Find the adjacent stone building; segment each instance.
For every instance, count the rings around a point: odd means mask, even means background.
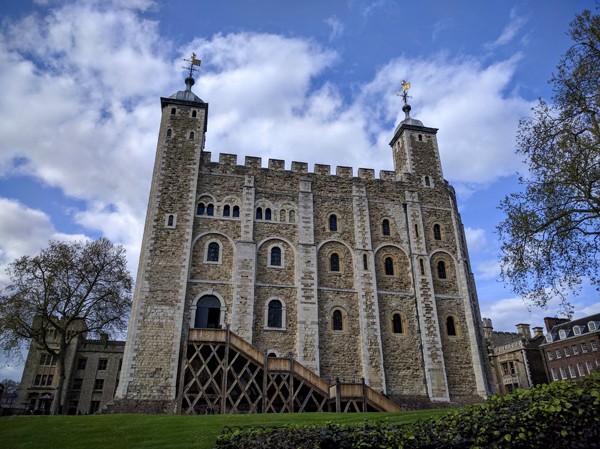
[[[489,355],[494,388],[494,392],[501,394],[509,393],[517,389],[528,389],[535,385],[548,382],[543,357],[539,348],[544,339],[543,327],[534,327],[532,337],[530,325],[522,323],[516,325],[518,332],[503,332],[493,331],[492,319],[483,318],[484,333],[489,347]]]
[[[125,342],[121,341],[111,341],[103,335],[99,340],[89,339],[83,334],[67,347],[65,378],[63,394],[63,414],[94,414],[113,399],[119,379]],[[50,412],[58,380],[56,373],[57,358],[32,342],[29,349],[17,397],[12,406],[15,412],[33,414],[45,414]]]
[[[552,382],[558,380],[573,379],[585,376],[594,370],[600,369],[600,313],[572,321],[556,318],[544,318],[547,333],[545,341],[539,346],[545,359],[548,379]]]
[[[270,159],[265,167],[260,157],[248,157],[240,165],[235,154],[220,154],[217,161],[204,149],[208,120],[208,105],[191,91],[195,79],[187,77],[185,90],[161,99],[162,116],[135,293],[121,377],[117,391],[116,410],[171,413],[180,413],[183,388],[198,380],[199,373],[191,370],[187,354],[193,329],[228,329],[266,355],[290,358],[332,384],[336,377],[348,380],[364,378],[367,385],[392,397],[418,397],[430,401],[461,401],[487,397],[489,371],[477,298],[464,233],[453,188],[444,180],[436,136],[438,130],[410,117],[410,105],[403,107],[406,117],[393,132],[390,144],[395,171],[380,171],[377,177],[373,169],[342,167],[316,164],[311,171],[306,163]]]

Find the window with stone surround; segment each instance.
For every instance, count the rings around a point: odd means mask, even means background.
[[[220,300],[214,295],[209,294],[202,297],[197,301],[194,312],[192,308],[194,321],[193,326],[195,328],[207,328],[216,329],[221,327],[221,309],[222,305]]]
[[[579,349],[577,345],[576,344],[572,345],[572,348],[571,348],[574,355],[578,355],[579,353]]]
[[[94,386],[94,390],[103,390],[104,384],[104,379],[95,379]]]
[[[582,342],[581,345],[581,351],[582,353],[586,353],[588,352],[587,345],[585,342]]]
[[[552,378],[553,381],[557,381],[559,380],[558,373],[556,368],[551,368],[551,372]]]
[[[165,226],[166,228],[170,228],[172,229],[176,227],[176,214],[166,214],[165,217]]]
[[[285,329],[285,307],[283,303],[280,299],[275,298],[268,301],[265,312],[266,312],[265,322],[267,329]]]
[[[392,330],[393,334],[400,335],[404,335],[405,333],[406,325],[405,318],[402,314],[395,312],[397,313],[393,313],[392,318]]]
[[[189,134],[189,139],[192,140],[195,138],[195,134],[192,130]]]
[[[209,263],[219,263],[221,259],[221,246],[217,241],[212,241],[207,244],[206,250],[206,257],[205,261]]]
[[[419,258],[420,273],[423,277],[425,274],[424,260],[421,258]]]
[[[197,112],[196,110],[192,110],[192,116],[191,114],[192,118],[198,117],[197,116]]]
[[[365,254],[363,254],[363,268],[364,270],[368,270],[368,256]]]
[[[590,341],[590,346],[592,351],[596,351],[598,350],[598,346],[596,341],[595,340],[591,340],[593,341]]]
[[[434,224],[433,229],[434,238],[435,240],[440,241],[442,240],[441,233],[441,228],[439,224]]]
[[[346,328],[346,315],[345,311],[341,308],[336,308],[332,310],[331,319],[331,330],[335,332],[344,332]]]
[[[280,217],[279,221],[282,222],[286,222],[287,220],[287,216],[286,211],[285,209],[281,209],[280,212]]]
[[[593,365],[591,361],[589,359],[587,362],[586,360],[586,365],[587,373],[590,374],[593,370]]]
[[[389,276],[393,276],[394,274],[394,266],[393,259],[390,257],[386,257],[384,260],[384,266],[385,274]]]
[[[283,266],[282,261],[282,249],[278,246],[274,246],[270,248],[269,262],[268,266],[273,267],[281,267]]]
[[[553,360],[553,356],[552,351],[547,351],[547,359],[549,360]]]
[[[340,259],[338,253],[334,253],[330,255],[330,271],[333,272],[340,272]]]
[[[105,370],[107,369],[108,363],[108,359],[107,359],[102,358],[98,360],[98,368],[97,366],[98,371]]]
[[[329,226],[329,230],[333,232],[337,232],[338,230],[338,224],[337,215],[333,214],[330,214],[328,220]]]
[[[199,215],[204,215],[205,213],[206,208],[204,203],[202,202],[200,202],[199,204],[198,202],[196,214]]]
[[[455,317],[451,315],[448,315],[446,319],[446,334],[449,336],[453,336],[455,337],[459,335],[457,321]]]
[[[570,356],[570,352],[568,347],[564,347],[563,349],[565,357],[569,357]]]
[[[85,370],[87,362],[87,359],[85,358],[79,358],[77,362],[77,370]]]
[[[234,207],[233,205],[233,210],[232,217],[235,218],[239,218],[240,210],[239,206],[235,205]]]
[[[561,378],[562,380],[566,380],[568,378],[567,376],[567,372],[565,367],[564,366],[560,366],[560,372]]]
[[[382,219],[382,234],[385,236],[390,236],[390,223],[388,219],[384,219],[383,221]]]
[[[289,222],[291,223],[295,223],[295,212],[294,210],[290,210],[289,213]]]
[[[265,215],[264,219],[269,221],[272,220],[272,213],[270,208],[266,208],[265,211]]]
[[[573,365],[569,365],[568,367],[570,376],[571,378],[575,378],[577,377],[576,373],[575,368]]]
[[[262,220],[263,218],[263,211],[261,207],[258,207],[256,210],[256,214],[255,216],[257,220]]]
[[[555,351],[556,359],[560,359],[562,357],[562,353],[561,353],[560,349],[556,349]]]
[[[577,363],[577,368],[579,376],[581,377],[585,376],[585,371],[584,367],[582,363]]]
[[[175,115],[176,113],[176,108],[172,108],[171,111],[171,115]]]
[[[206,208],[206,212],[207,216],[214,216],[214,205],[211,203],[209,203]]]
[[[171,138],[172,136],[172,131],[173,130],[169,129],[168,128],[166,136],[167,138]]]
[[[223,217],[230,217],[231,212],[231,208],[230,205],[224,205],[223,210]]]
[[[446,266],[444,261],[439,261],[437,264],[437,270],[438,278],[441,279],[446,279],[447,277],[446,270]]]

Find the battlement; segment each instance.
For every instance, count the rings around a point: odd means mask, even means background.
[[[285,165],[285,161],[280,159],[268,159],[267,167],[262,167],[262,157],[245,156],[244,165],[239,165],[235,154],[219,153],[218,162],[211,161],[212,152],[202,151],[201,163],[205,165],[215,163],[221,166],[229,168],[237,166],[242,166],[254,169],[266,169],[280,171],[286,171]],[[289,171],[304,174],[314,174],[324,176],[332,176],[331,166],[324,164],[314,164],[313,171],[309,171],[308,163],[304,162],[292,161]],[[357,177],[361,179],[368,180],[378,179],[388,181],[396,181],[396,172],[388,170],[380,170],[377,178],[374,169],[368,168],[358,168]],[[354,178],[353,168],[346,166],[336,166],[334,176],[346,178]]]

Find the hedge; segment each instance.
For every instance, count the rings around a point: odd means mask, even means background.
[[[486,403],[466,407],[439,417],[410,424],[392,425],[384,420],[351,426],[346,426],[328,423],[321,426],[288,426],[268,429],[254,428],[230,431],[221,435],[216,442],[215,449],[395,449],[474,449],[507,448],[580,449],[600,448],[600,371],[575,381],[563,381],[537,386],[528,390],[518,390],[508,395],[491,397]]]

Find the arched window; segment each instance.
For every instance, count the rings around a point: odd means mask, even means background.
[[[384,219],[382,222],[382,234],[385,236],[389,236],[390,234],[390,224],[388,219]]]
[[[268,358],[276,358],[278,357],[276,353],[273,351],[269,351],[267,355]]]
[[[240,211],[239,206],[238,207],[237,205],[233,207],[233,212],[232,216],[235,218],[238,218],[239,216]]]
[[[256,210],[256,219],[258,220],[262,220],[263,216],[262,209],[263,208],[259,207]]]
[[[363,268],[364,270],[368,270],[368,259],[366,254],[363,254]]]
[[[197,215],[204,215],[205,211],[205,207],[204,203],[199,203],[197,207]]]
[[[343,316],[341,311],[339,310],[334,310],[332,314],[332,330],[335,331],[343,331]]]
[[[174,226],[174,215],[170,214],[169,216],[168,214],[167,225],[168,226]]]
[[[421,141],[422,141],[422,134],[418,134],[418,140]]]
[[[439,241],[440,239],[441,241],[441,229],[439,224],[434,224],[433,229],[434,239]]]
[[[211,204],[208,204],[206,211],[207,215],[209,216],[213,216],[214,214],[214,206],[211,202]]]
[[[189,135],[189,139],[194,139],[195,135],[193,131],[191,131]]]
[[[425,176],[424,178],[425,186],[430,186],[430,180],[429,176]]]
[[[271,210],[270,208],[266,208],[265,211],[265,220],[270,220],[272,219]]]
[[[225,205],[223,209],[223,216],[225,217],[229,217],[231,212],[231,209],[229,205]]]
[[[212,242],[208,244],[207,255],[207,261],[210,262],[218,262],[219,260],[220,247],[218,243],[216,242]]]
[[[282,304],[280,300],[274,299],[269,302],[268,309],[268,313],[267,326],[271,328],[282,328]]]
[[[332,231],[337,231],[338,229],[337,221],[337,217],[335,214],[331,214],[329,217],[329,230]]]
[[[172,108],[171,111],[171,115],[175,115],[176,113],[176,108]]]
[[[195,110],[192,111],[192,116],[193,118],[197,117],[197,111]]]
[[[294,223],[295,221],[295,212],[294,210],[290,210],[289,213],[289,221],[290,223]]]
[[[272,248],[271,247],[270,261],[270,265],[273,266],[281,266],[281,248],[280,248],[276,246]]]
[[[439,280],[440,279],[446,279],[446,267],[444,262],[443,261],[439,261],[437,265],[437,271]]]
[[[286,211],[287,210],[283,209],[281,210],[280,211],[280,222],[285,222],[286,220]]]
[[[452,316],[448,316],[446,320],[446,325],[447,335],[450,336],[455,336],[457,335],[455,322],[453,317]]]
[[[387,257],[384,261],[385,274],[390,276],[394,275],[393,259],[391,257]]]
[[[335,272],[339,272],[340,270],[340,262],[338,254],[334,253],[330,255],[330,271]]]
[[[212,295],[208,295],[201,298],[197,303],[194,326],[196,328],[210,328],[215,329],[220,327],[220,320],[221,304],[218,298]]]
[[[397,313],[394,313],[392,319],[392,329],[394,334],[403,334],[404,332],[403,324],[401,315]]]
[[[170,129],[167,130],[167,134],[166,136],[167,138],[171,138],[172,136],[172,130]]]

